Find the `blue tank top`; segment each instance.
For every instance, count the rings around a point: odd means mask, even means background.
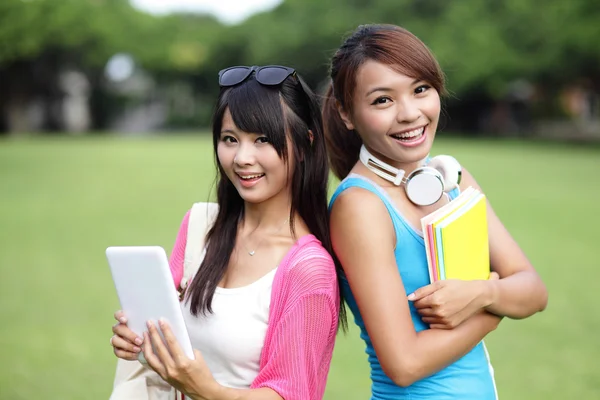
[[[372,389],[372,400],[423,400],[427,399],[444,400],[496,400],[497,396],[492,370],[484,343],[481,342],[462,358],[438,372],[407,387],[400,387],[385,375],[378,360],[358,308],[347,281],[342,279],[343,295],[354,317],[355,322],[360,329],[361,337],[365,343],[371,371]],[[377,195],[385,205],[392,220],[397,240],[395,250],[395,258],[407,295],[430,283],[424,243],[422,234],[414,229],[402,216],[392,202],[386,191],[367,178],[353,174],[340,183],[330,201],[331,209],[338,195],[348,188],[356,187],[365,189]],[[429,328],[422,320],[411,302],[409,302],[411,317],[417,332]],[[458,195],[458,189],[449,193],[451,200]]]

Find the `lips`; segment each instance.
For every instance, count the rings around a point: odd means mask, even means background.
[[[427,125],[421,127],[410,130],[406,130],[402,132],[394,133],[389,135],[395,142],[404,147],[415,147],[420,145],[425,142],[427,135]]]
[[[425,130],[425,126],[423,126],[409,131],[405,131],[400,133],[396,133],[389,135],[398,140],[405,141],[410,141],[418,138],[422,135],[423,135]]]
[[[245,188],[249,188],[253,186],[259,182],[265,175],[264,173],[236,173],[239,179],[240,184]]]
[[[237,173],[238,176],[243,180],[250,180],[257,179],[265,175],[264,173],[250,174],[243,174]]]

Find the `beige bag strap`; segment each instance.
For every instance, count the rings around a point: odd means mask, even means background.
[[[202,261],[205,253],[205,238],[208,231],[215,221],[218,211],[218,205],[215,203],[199,202],[192,205],[189,218],[186,243],[183,266],[183,275],[179,287],[180,299],[183,299],[186,290],[190,281],[191,281]],[[176,391],[176,400],[183,399],[187,399],[182,393]]]
[[[176,391],[155,372],[138,361],[129,361],[118,358],[115,377],[113,385],[113,390],[109,400],[176,400]]]
[[[194,204],[191,209],[188,223],[187,238],[184,258],[182,279],[179,286],[181,299],[184,293],[202,261],[205,251],[205,238],[208,231],[215,221],[218,211],[218,203],[199,202]]]

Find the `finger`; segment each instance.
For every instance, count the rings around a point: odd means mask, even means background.
[[[139,346],[143,343],[143,339],[141,338],[126,325],[119,323],[113,325],[112,330],[114,334],[128,341],[133,344],[135,344]]]
[[[115,349],[127,351],[127,352],[138,353],[141,351],[141,348],[120,337],[116,335],[115,335],[111,337],[111,344]]]
[[[138,353],[134,353],[118,349],[114,349],[114,353],[118,358],[130,361],[134,361],[138,359]]]
[[[123,324],[126,324],[128,320],[127,319],[123,311],[122,310],[118,310],[120,311],[115,312],[114,317],[116,320]]]
[[[154,354],[159,358],[162,364],[167,368],[171,367],[175,364],[173,359],[168,348],[160,335],[157,326],[151,321],[147,321],[148,331],[148,335],[150,338],[154,350]]]
[[[433,308],[434,304],[433,299],[434,298],[430,295],[416,301],[413,303],[414,307],[418,309],[418,310],[428,308]]]
[[[424,317],[420,319],[425,323],[430,325],[431,326],[433,324],[443,324],[443,323],[440,318],[434,317]]]
[[[408,295],[407,297],[409,301],[416,301],[425,297],[431,294],[440,289],[443,285],[445,281],[437,281],[433,283],[422,287],[418,289],[414,292]]]
[[[164,338],[169,351],[174,361],[179,363],[184,360],[189,358],[184,354],[182,349],[172,331],[168,323],[160,318],[159,322],[159,326]]]
[[[422,317],[436,317],[438,316],[434,309],[430,307],[426,307],[424,308],[418,309],[417,311],[421,316]]]
[[[444,298],[441,294],[445,287],[440,287],[437,291],[424,297],[417,301],[413,302],[414,307],[418,309],[428,308],[437,309],[445,304]]]
[[[162,378],[166,380],[166,369],[162,362],[156,355],[153,350],[152,345],[152,340],[148,333],[144,332],[143,354],[147,364],[162,377]]]
[[[448,326],[444,324],[430,324],[430,329],[439,329],[448,330],[453,329]]]

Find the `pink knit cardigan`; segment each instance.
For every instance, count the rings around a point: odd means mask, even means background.
[[[331,361],[338,324],[339,294],[334,264],[330,255],[322,246],[319,240],[313,235],[306,235],[299,239],[281,262],[275,274],[272,290],[269,315],[269,323],[260,360],[260,370],[250,388],[268,387],[275,391],[285,400],[313,400],[322,399],[324,392]],[[177,288],[183,276],[183,266],[189,218],[189,210],[182,222],[170,260],[170,267],[174,282]]]

